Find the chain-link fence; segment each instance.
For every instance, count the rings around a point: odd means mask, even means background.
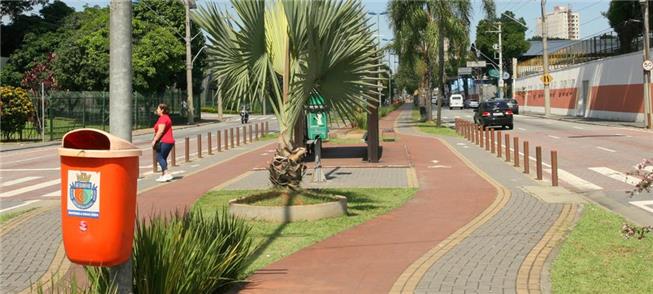
[[[54,140],[59,139],[68,131],[79,128],[94,128],[108,131],[110,114],[109,107],[109,92],[63,92],[53,91],[45,95],[45,99],[38,97],[32,97],[35,113],[34,118],[28,122],[22,132],[15,135],[13,139],[24,140]],[[144,95],[134,92],[133,99],[133,110],[132,114],[133,124],[133,129],[140,129],[152,127],[158,118],[154,112],[159,103],[166,103],[170,109],[170,115],[174,123],[185,123],[188,109],[185,102],[187,98],[185,91],[173,90],[159,95]],[[201,118],[199,95],[193,95],[195,121]]]

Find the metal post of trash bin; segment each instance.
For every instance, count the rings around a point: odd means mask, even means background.
[[[314,145],[315,161],[315,166],[313,178],[313,182],[326,182],[327,180],[323,171],[321,164],[321,139],[319,138],[315,141]]]

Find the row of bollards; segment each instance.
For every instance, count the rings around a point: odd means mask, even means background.
[[[215,139],[216,146],[215,150],[218,152],[222,152],[241,145],[241,138],[240,131],[241,127],[229,128],[231,129],[217,130],[216,133]],[[242,140],[243,144],[252,143],[259,140],[269,132],[269,122],[263,122],[242,126]],[[190,162],[190,137],[184,137],[184,158],[185,162]],[[214,150],[213,145],[212,132],[207,132],[206,136],[207,142],[207,155],[213,155]],[[196,139],[197,143],[197,158],[203,158],[202,134],[198,134]],[[171,166],[177,166],[176,159],[176,143],[171,150]],[[155,151],[152,155],[152,169],[155,174],[158,170],[158,168]]]
[[[461,119],[455,119],[455,129],[458,134],[473,143],[486,150],[496,154],[498,158],[505,157],[505,161],[509,163],[513,162],[513,167],[520,168],[520,152],[519,137],[512,137],[512,147],[511,146],[510,134],[499,131],[485,127],[480,126],[472,122]],[[558,174],[557,151],[551,149],[551,180],[552,186],[558,186]],[[536,155],[535,159],[536,169],[536,180],[543,180],[542,146],[535,146]],[[523,141],[523,172],[530,175],[530,170],[529,141]]]

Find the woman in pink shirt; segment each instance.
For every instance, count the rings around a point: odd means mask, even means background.
[[[161,168],[162,172],[161,176],[155,181],[164,182],[169,181],[173,179],[173,177],[167,170],[167,158],[175,143],[172,131],[172,123],[169,114],[169,110],[167,105],[162,103],[157,106],[156,113],[159,117],[154,126],[154,137],[152,142],[152,146],[156,154],[156,158]]]

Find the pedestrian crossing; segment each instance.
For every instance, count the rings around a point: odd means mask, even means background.
[[[4,176],[0,185],[0,198],[5,198],[19,196],[33,196],[49,198],[61,197],[60,185],[61,179],[54,179],[48,180],[41,176],[28,176],[7,180]],[[616,182],[624,183],[631,187],[635,187],[641,180],[641,178],[606,167],[589,167],[588,170],[605,177],[602,181],[595,178],[591,182],[564,170],[559,170],[559,176],[561,180],[569,184],[582,192],[605,190],[600,185],[609,185]],[[643,202],[631,202],[631,204],[653,213],[653,200]],[[543,164],[547,167],[543,171],[551,173],[549,164]],[[176,171],[172,174],[180,174],[186,171]],[[647,167],[646,171],[651,171],[651,167]],[[584,177],[588,176],[580,174]]]
[[[636,186],[640,181],[641,183],[641,179],[637,177],[628,175],[606,167],[590,167],[589,170],[593,171],[600,174],[624,183],[628,184],[632,186]]]
[[[27,176],[29,177],[25,177],[9,181],[2,183],[2,185],[1,185],[3,188],[6,187],[22,183],[37,179],[42,178],[38,176]]]
[[[16,189],[8,191],[4,191],[0,193],[0,198],[12,197],[34,191],[49,187],[51,186],[58,185],[61,183],[61,179],[54,179],[56,180],[52,180],[28,186],[26,186]]]

